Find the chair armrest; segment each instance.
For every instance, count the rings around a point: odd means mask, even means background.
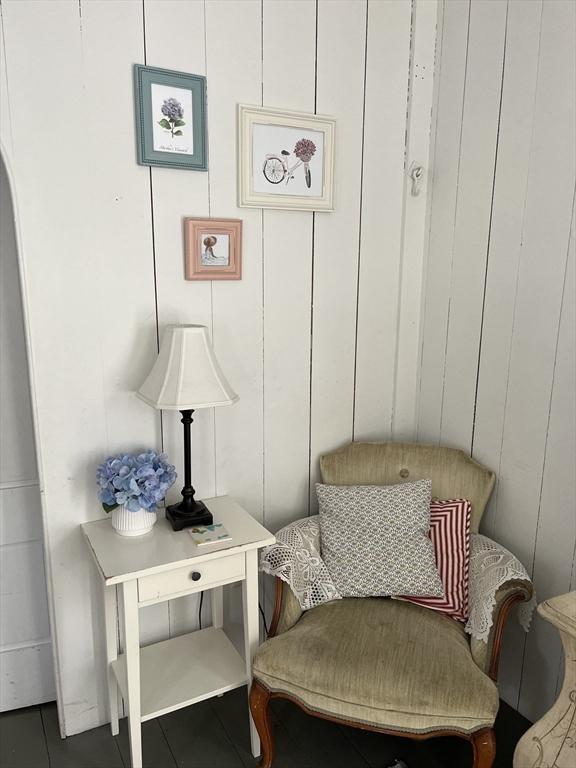
[[[283,633],[295,625],[304,612],[294,594],[288,585],[276,576],[275,581],[275,599],[274,612],[268,634],[269,638]]]
[[[471,651],[475,662],[492,680],[497,681],[500,654],[504,629],[512,607],[517,603],[530,601],[533,596],[533,587],[529,581],[512,579],[500,586],[495,595],[495,603],[492,614],[492,625],[490,629],[487,642],[471,637]]]
[[[519,613],[518,617],[525,630],[528,631],[532,611],[535,604],[530,577],[523,565],[514,554],[498,543],[481,534],[472,534],[470,540],[469,584],[469,615],[465,630],[471,635],[471,652],[477,665],[495,681],[497,675],[503,630],[510,611],[515,603],[529,601]]]
[[[260,558],[260,570],[276,578],[276,595],[274,615],[269,636],[283,632],[295,624],[302,612],[328,601],[341,598],[320,555],[320,528],[318,515],[294,521],[276,533],[276,543],[263,549]]]

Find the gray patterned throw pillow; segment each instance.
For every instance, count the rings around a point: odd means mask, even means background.
[[[430,520],[431,480],[422,480],[390,486],[339,486],[316,484],[319,505],[322,557],[341,596],[359,597],[396,595],[442,597],[445,592],[436,566],[433,545],[428,535]]]

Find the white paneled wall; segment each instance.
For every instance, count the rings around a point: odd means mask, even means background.
[[[497,472],[499,481],[483,524],[483,531],[515,552],[533,575],[539,600],[576,588],[573,566],[576,540],[574,302],[574,200],[576,165],[576,5],[569,0],[471,0],[446,0],[442,9],[442,31],[435,119],[435,156],[423,327],[418,438],[460,447]],[[554,700],[562,656],[556,632],[537,617],[527,638],[513,621],[506,635],[501,670],[503,696],[531,719],[539,718]]]
[[[169,322],[198,322],[209,326],[220,363],[241,399],[234,407],[197,413],[193,430],[193,472],[199,497],[229,492],[272,529],[309,512],[319,454],[357,438],[381,439],[413,435],[415,399],[405,387],[394,386],[417,355],[417,337],[398,355],[399,298],[401,290],[411,294],[410,322],[418,324],[420,273],[406,265],[422,263],[423,247],[407,249],[404,224],[410,217],[422,226],[423,200],[405,196],[405,168],[406,156],[406,135],[429,137],[436,4],[427,0],[122,0],[2,0],[1,134],[4,154],[13,172],[23,240],[23,260],[42,477],[61,687],[63,733],[72,734],[106,721],[101,615],[95,572],[78,529],[80,522],[102,516],[95,497],[94,466],[110,451],[162,445],[181,470],[181,426],[175,414],[158,415],[133,396],[156,352],[157,332]],[[336,202],[334,213],[263,211],[236,207],[236,105],[241,102],[330,114],[337,119]],[[137,166],[135,156],[131,67],[135,62],[207,75],[209,172],[203,173]],[[182,217],[206,215],[244,219],[244,278],[237,282],[185,282],[183,278]],[[191,599],[145,609],[141,637],[146,642],[195,626],[198,605]],[[402,400],[402,424],[395,422],[396,406]],[[411,41],[420,69],[411,67]]]

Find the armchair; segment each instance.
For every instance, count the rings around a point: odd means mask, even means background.
[[[269,705],[271,698],[288,698],[309,714],[350,726],[417,739],[454,735],[472,742],[475,768],[492,768],[495,755],[494,723],[499,703],[496,681],[503,628],[514,603],[531,599],[531,582],[522,578],[509,580],[497,589],[488,641],[468,637],[462,624],[445,615],[410,602],[385,598],[351,598],[335,599],[304,611],[289,585],[277,578],[275,608],[268,639],[256,652],[249,706],[262,742],[262,768],[272,767],[274,751]],[[431,478],[434,498],[467,498],[472,504],[471,531],[476,533],[495,482],[495,475],[458,450],[434,446],[394,443],[354,443],[320,458],[322,482],[335,485],[381,485]]]

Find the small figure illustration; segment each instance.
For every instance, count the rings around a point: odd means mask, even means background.
[[[286,179],[286,186],[290,180],[294,178],[294,172],[299,166],[303,165],[306,185],[309,189],[311,186],[311,175],[309,164],[316,151],[316,145],[309,139],[302,138],[296,142],[294,153],[298,160],[293,166],[288,166],[287,158],[291,153],[286,150],[282,150],[280,155],[274,154],[269,154],[265,156],[265,160],[263,166],[263,174],[267,181],[273,184],[279,184],[282,180]]]
[[[214,236],[209,236],[203,239],[203,245],[205,246],[205,250],[202,256],[202,263],[208,264],[216,258],[213,249],[217,242],[217,238]]]
[[[219,243],[218,238],[214,235],[206,235],[202,240],[203,248],[201,254],[201,264],[205,266],[218,267],[227,267],[230,263],[229,244],[227,236],[222,236]],[[218,242],[218,249],[215,248]]]

